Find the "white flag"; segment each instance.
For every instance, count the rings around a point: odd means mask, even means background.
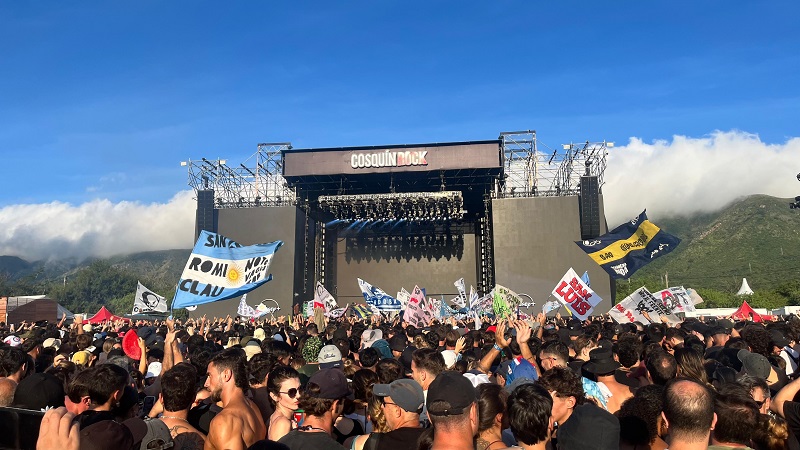
[[[239,305],[237,309],[237,314],[242,317],[251,318],[257,316],[258,314],[255,309],[246,304],[246,294],[244,294],[241,299]]]
[[[323,308],[326,313],[338,308],[338,304],[336,300],[326,289],[321,282],[318,282],[316,288],[313,303],[313,308]]]
[[[138,283],[132,314],[145,314],[153,312],[166,313],[168,309],[167,303],[165,298],[156,294],[138,282]]]
[[[581,320],[585,320],[592,312],[595,306],[603,300],[577,275],[574,269],[570,268],[552,291],[552,295],[565,305],[570,312]]]

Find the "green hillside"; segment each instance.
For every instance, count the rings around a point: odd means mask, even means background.
[[[756,300],[766,300],[769,296],[769,305],[781,301],[772,294],[788,296],[786,302],[791,303],[792,297],[784,291],[796,289],[800,277],[800,212],[788,208],[790,200],[761,195],[754,195],[739,200],[718,212],[687,217],[676,217],[660,219],[655,221],[662,229],[681,238],[682,242],[674,252],[655,261],[638,272],[627,282],[618,283],[621,293],[625,293],[629,286],[635,288],[645,284],[650,288],[663,288],[667,276],[670,286],[680,285],[706,291],[713,297],[718,296],[730,299],[739,288],[743,278],[747,278],[749,285],[757,293]]]

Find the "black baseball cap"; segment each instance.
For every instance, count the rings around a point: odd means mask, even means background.
[[[459,372],[455,371],[442,371],[429,386],[426,404],[429,415],[439,416],[461,415],[465,409],[475,402],[477,397],[475,389],[470,381]]]
[[[318,398],[334,400],[352,396],[353,392],[349,389],[346,378],[341,369],[335,368],[322,369],[317,372],[309,379],[309,383],[313,383],[320,387],[320,391],[317,396]]]

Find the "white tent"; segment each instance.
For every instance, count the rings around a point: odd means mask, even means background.
[[[754,293],[753,291],[748,284],[746,278],[743,278],[742,284],[739,290],[736,294],[737,296],[748,295],[753,295]]]

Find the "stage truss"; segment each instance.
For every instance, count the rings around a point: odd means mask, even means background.
[[[580,177],[586,175],[597,176],[600,188],[603,186],[604,172],[606,168],[608,150],[615,144],[606,141],[563,144],[560,149],[552,149],[537,140],[536,130],[500,133],[500,138],[502,142],[504,158],[504,173],[498,184],[497,197],[571,196],[580,194]]]
[[[282,163],[281,152],[292,148],[291,143],[261,143],[254,154],[238,166],[229,166],[225,159],[210,160],[206,159],[182,161],[180,165],[188,168],[188,185],[194,189],[196,194],[198,190],[214,190],[215,209],[233,208],[286,206],[295,204],[295,193],[288,185],[282,174]]]
[[[578,195],[580,191],[580,177],[586,175],[597,176],[602,191],[608,151],[615,144],[605,141],[562,144],[559,148],[553,149],[538,141],[536,131],[528,131],[504,132],[500,134],[504,158],[503,171],[497,182],[493,195],[500,198],[517,197],[560,196]],[[281,152],[292,148],[291,143],[259,143],[257,151],[244,162],[236,166],[228,165],[225,159],[209,160],[205,158],[180,162],[188,171],[188,184],[195,190],[214,190],[215,209],[284,206],[298,204],[295,190],[289,187],[282,174],[282,163]]]

